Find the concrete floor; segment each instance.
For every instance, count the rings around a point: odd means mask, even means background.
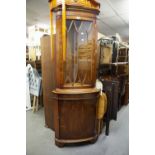
[[[75,146],[65,146],[62,148],[58,148],[54,143],[54,132],[48,128],[44,127],[44,112],[43,108],[41,109],[36,113],[32,113],[32,111],[27,111],[26,130],[26,136],[27,140],[26,143],[27,151],[26,155],[129,155],[129,106],[125,106],[121,108],[121,109],[118,113],[118,120],[116,121],[111,121],[110,126],[110,134],[109,136],[105,136],[105,128],[104,128],[102,133],[95,144],[88,144]]]

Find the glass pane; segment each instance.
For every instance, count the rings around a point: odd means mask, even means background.
[[[92,27],[92,22],[87,21],[73,20],[67,20],[67,50],[66,59],[65,74],[65,86],[69,86],[76,87],[83,86],[87,85],[87,86],[91,84],[92,66],[92,62],[93,44],[93,37],[92,32],[93,34]]]
[[[82,21],[82,22],[81,26],[79,30],[78,41],[78,61],[79,67],[78,76],[81,82],[81,84],[91,84],[91,73],[92,59],[93,47],[92,34],[90,30],[91,30],[92,23],[87,21]]]

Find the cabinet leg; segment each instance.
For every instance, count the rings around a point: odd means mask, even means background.
[[[64,147],[64,143],[59,142],[55,141],[55,145],[57,145],[59,147]]]
[[[109,134],[109,127],[110,121],[106,121],[106,130],[105,133],[107,137]]]
[[[47,128],[49,128],[47,124],[43,125]]]
[[[94,144],[97,140],[99,138],[97,137],[95,138],[91,140],[90,139],[90,143]]]

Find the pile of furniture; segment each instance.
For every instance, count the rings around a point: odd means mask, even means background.
[[[100,50],[99,55],[98,78],[102,82],[103,86],[103,90],[107,95],[108,104],[106,116],[105,116],[104,120],[106,123],[106,135],[108,135],[109,131],[109,123],[111,119],[116,120],[117,118],[117,112],[121,107],[123,105],[127,105],[129,102],[129,66],[128,62],[129,58],[128,57],[128,53],[129,49],[127,45],[118,41],[116,37],[112,37],[107,39],[101,38],[99,41],[99,45]]]

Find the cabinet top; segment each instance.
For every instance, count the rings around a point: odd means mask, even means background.
[[[87,8],[91,9],[95,9],[99,10],[100,6],[100,3],[95,0],[49,0],[50,5],[50,9],[52,9],[58,7],[60,5],[62,5],[63,1],[66,5],[73,6],[78,6]]]
[[[94,3],[100,5],[100,3],[95,0],[68,0],[64,0],[66,3],[69,2],[76,2],[74,3],[78,2],[82,2],[81,3],[87,2],[88,3],[90,1],[92,3]],[[55,1],[59,2],[60,4],[63,0],[50,0],[47,2]]]

